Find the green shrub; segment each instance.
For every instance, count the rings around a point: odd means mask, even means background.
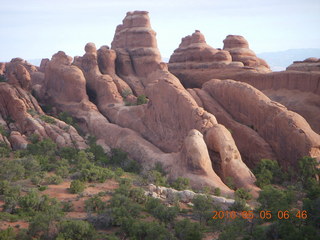
[[[10,149],[7,144],[1,141],[0,142],[0,158],[9,157],[10,155],[11,150]]]
[[[139,163],[129,158],[128,153],[120,149],[112,149],[111,151],[111,155],[110,162],[113,166],[117,166],[121,167],[124,171],[136,173],[139,173],[141,169],[141,167]]]
[[[257,166],[254,170],[255,175],[257,179],[256,183],[258,187],[262,187],[268,185],[272,183],[281,183],[283,180],[283,175],[281,170],[277,162],[273,160],[267,159],[261,159],[261,160]]]
[[[213,201],[212,198],[204,195],[196,195],[193,199],[192,201],[193,205],[193,211],[195,215],[199,218],[201,224],[202,223],[207,223],[212,216],[212,211],[216,209],[213,208],[217,208],[213,205]]]
[[[59,232],[57,237],[56,240],[71,240],[69,239],[76,240],[85,240],[83,239],[89,240],[96,239],[96,232],[92,225],[89,223],[85,221],[77,220],[64,220],[66,221],[62,221],[59,225]]]
[[[5,127],[1,125],[0,126],[0,134],[6,137],[9,137],[10,135],[10,131],[5,129]]]
[[[221,189],[219,188],[215,188],[214,191],[214,195],[219,196],[221,195]]]
[[[168,186],[167,179],[167,177],[162,174],[163,173],[156,171],[158,170],[150,170],[152,171],[148,171],[145,177],[146,177],[148,182],[151,182],[158,186]]]
[[[233,177],[229,176],[226,177],[226,182],[225,182],[227,186],[231,189],[235,190],[236,189]]]
[[[13,181],[17,181],[23,179],[25,176],[25,169],[23,165],[22,166],[22,160],[1,159],[3,160],[0,160],[0,180],[8,180],[9,182]]]
[[[155,240],[173,240],[174,238],[172,235],[163,225],[156,222],[146,222],[131,218],[125,218],[121,227],[122,231],[126,233],[130,238],[131,239]]]
[[[16,234],[13,228],[11,227],[8,228],[4,230],[0,230],[0,240],[15,240],[16,238]],[[1,83],[1,78],[0,81]]]
[[[57,121],[53,118],[49,116],[45,115],[41,115],[40,118],[41,120],[47,123],[51,124],[55,124],[56,122]]]
[[[4,74],[0,74],[0,82],[7,82],[8,80]]]
[[[85,210],[88,212],[101,213],[106,207],[105,201],[104,203],[101,198],[97,195],[94,196],[85,201]]]
[[[71,194],[72,193],[75,194],[83,192],[85,188],[85,183],[79,180],[75,180],[71,182],[69,190]]]
[[[144,95],[139,95],[137,99],[137,105],[140,105],[148,103],[148,100],[146,96]]]
[[[177,207],[167,207],[161,203],[162,202],[158,199],[153,198],[149,198],[146,204],[146,210],[150,213],[155,217],[157,218],[162,222],[166,223],[173,222],[174,219],[176,218],[178,211]]]
[[[72,212],[74,210],[73,205],[71,201],[63,201],[65,202],[61,202],[62,206],[62,211],[65,212]]]
[[[250,200],[252,198],[252,194],[249,193],[249,191],[243,188],[240,188],[235,191],[235,196],[242,199],[246,200]]]
[[[130,189],[129,193],[129,197],[135,202],[140,204],[144,204],[147,200],[147,196],[146,198],[145,193],[143,189],[141,188],[133,188],[131,189]]]
[[[177,190],[184,190],[189,188],[190,186],[190,180],[187,178],[181,177],[179,177],[170,185]]]
[[[177,222],[176,223],[174,227],[175,233],[177,238],[181,240],[201,240],[203,236],[203,231],[200,224],[196,222],[192,222],[188,219],[184,219]]]
[[[57,185],[62,183],[63,182],[63,178],[62,180],[61,176],[57,175],[53,175],[47,178],[47,183],[49,184],[53,184]]]

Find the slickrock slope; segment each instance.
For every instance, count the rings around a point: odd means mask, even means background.
[[[276,155],[277,159],[282,166],[286,168],[290,166],[297,166],[296,160],[304,156],[311,156],[316,157],[320,156],[320,136],[314,132],[304,118],[297,114],[288,110],[281,104],[272,101],[262,93],[248,84],[230,80],[211,80],[203,85],[203,89],[207,92],[229,112],[235,120],[244,125],[249,126],[253,129],[269,144]]]

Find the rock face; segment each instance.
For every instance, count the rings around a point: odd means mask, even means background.
[[[50,138],[60,146],[75,146],[79,148],[85,148],[86,146],[84,140],[77,132],[74,128],[59,120],[50,117],[45,118],[45,116],[36,99],[32,95],[21,88],[16,86],[13,86],[7,83],[0,83],[0,115],[6,120],[6,124],[11,132],[10,136],[8,139],[11,143],[13,149],[20,149],[26,148],[27,141],[27,137],[33,134],[37,134],[41,138]],[[49,118],[52,120],[50,121],[45,121]]]
[[[212,80],[203,85],[203,89],[207,92],[227,110],[233,117],[238,122],[251,127],[254,130],[270,145],[276,155],[277,159],[284,168],[291,166],[297,166],[297,159],[306,156],[311,156],[316,157],[320,155],[320,136],[314,132],[304,118],[297,114],[288,110],[281,104],[272,101],[260,91],[247,84],[230,80]]]
[[[117,60],[116,68],[118,75],[128,83],[136,95],[144,94],[145,77],[153,71],[159,68],[159,65],[161,61],[161,56],[157,46],[156,37],[155,39],[156,33],[151,28],[148,12],[144,11],[136,11],[132,12],[128,12],[121,25],[117,26],[114,38],[110,47],[115,50],[117,55]]]
[[[292,62],[294,63],[289,66],[288,66],[286,70],[303,71],[320,71],[320,59],[318,58],[310,57],[312,58],[308,58],[303,61],[298,61]]]
[[[253,67],[259,69],[261,69],[261,72],[269,72],[270,68],[266,62],[262,59],[258,58],[253,51],[249,49],[249,45],[247,41],[243,36],[235,35],[228,35],[224,41],[223,40],[224,45],[223,49],[227,51],[231,54],[232,58],[233,61],[237,61],[241,62],[245,65],[243,66]]]

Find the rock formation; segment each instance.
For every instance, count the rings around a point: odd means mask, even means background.
[[[51,104],[57,112],[67,112],[73,116],[84,133],[95,136],[104,149],[120,148],[128,152],[131,157],[141,163],[144,169],[150,169],[158,162],[162,163],[170,178],[174,179],[180,176],[189,178],[192,186],[200,188],[206,185],[215,188],[220,188],[223,194],[232,195],[234,191],[225,185],[228,177],[233,178],[236,187],[250,189],[255,197],[259,190],[254,183],[256,179],[249,168],[254,167],[261,158],[277,159],[284,167],[296,163],[297,158],[307,155],[316,157],[320,155],[320,138],[302,117],[270,99],[261,92],[248,84],[229,80],[209,80],[216,74],[224,79],[229,75],[235,76],[236,80],[248,79],[262,88],[270,83],[257,82],[252,76],[270,76],[268,65],[250,50],[247,42],[243,37],[229,35],[225,40],[224,50],[214,49],[206,43],[203,35],[198,30],[190,36],[185,37],[170,59],[169,67],[163,63],[157,46],[156,33],[152,30],[148,14],[144,11],[128,12],[121,25],[117,27],[111,47],[103,46],[97,50],[95,44],[89,42],[85,47],[85,54],[81,57],[71,58],[61,51],[42,61],[40,68],[33,68],[19,59],[0,66],[1,73],[9,77],[8,83],[0,83],[0,119],[5,119],[3,126],[11,131],[8,138],[0,134],[0,141],[9,141],[14,149],[25,148],[30,134],[36,133],[45,138],[51,138],[60,146],[68,146],[74,143],[79,149],[86,146],[83,138],[79,136],[75,129],[54,118],[49,121],[36,100],[28,91],[32,90],[42,104]],[[131,106],[142,95],[146,95],[148,101],[144,104]],[[185,86],[199,87],[186,90]],[[299,75],[294,78],[294,88]],[[306,73],[295,72],[301,76]]]
[[[289,66],[288,66],[286,70],[303,71],[320,71],[320,59],[318,58],[310,57],[312,58],[308,58],[303,61],[298,61],[292,62],[294,63]]]

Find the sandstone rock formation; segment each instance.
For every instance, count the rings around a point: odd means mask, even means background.
[[[304,156],[311,156],[315,157],[320,156],[320,136],[312,130],[306,120],[296,113],[289,111],[281,104],[272,101],[262,93],[248,84],[230,80],[212,80],[204,84],[203,89],[207,92],[227,110],[233,117],[238,122],[249,126],[259,134],[270,146],[276,155],[277,159],[284,168],[297,166],[296,160]]]
[[[33,134],[37,134],[41,138],[50,138],[60,146],[75,146],[79,148],[85,148],[86,146],[84,140],[77,132],[74,128],[59,120],[49,117],[53,121],[46,122],[47,118],[42,117],[45,116],[36,99],[28,92],[18,86],[11,85],[7,83],[0,83],[0,112],[1,118],[5,120],[4,124],[11,133],[8,139],[14,149],[26,148],[27,141],[27,137]]]
[[[94,135],[107,152],[112,148],[120,148],[128,152],[131,157],[141,163],[144,169],[150,169],[158,162],[162,163],[170,178],[189,177],[192,186],[200,188],[206,185],[215,188],[220,188],[223,194],[232,195],[234,191],[225,185],[228,177],[233,178],[236,186],[249,189],[255,197],[260,189],[255,186],[255,177],[247,166],[254,167],[261,158],[276,159],[285,167],[296,162],[297,158],[305,155],[320,156],[319,137],[302,117],[288,110],[280,104],[272,101],[261,92],[247,84],[229,80],[213,80],[208,82],[213,76],[218,75],[224,78],[229,75],[235,76],[236,80],[247,79],[262,87],[269,84],[253,80],[252,76],[272,76],[264,73],[270,71],[266,63],[260,59],[249,49],[247,41],[243,37],[230,35],[226,38],[224,50],[215,49],[206,44],[204,37],[199,31],[185,38],[170,59],[169,68],[163,63],[157,46],[156,33],[152,30],[148,14],[144,11],[128,12],[121,25],[117,27],[111,47],[103,46],[99,49],[92,43],[85,45],[85,55],[73,59],[61,51],[42,61],[40,68],[32,68],[20,60],[0,66],[0,70],[6,74],[11,73],[10,83],[0,83],[0,117],[6,120],[4,124],[11,132],[9,140],[13,148],[25,148],[29,134],[35,133],[52,139],[60,146],[68,146],[74,143],[79,149],[86,146],[84,141],[73,128],[56,119],[48,122],[37,101],[27,90],[32,89],[42,104],[51,104],[57,112],[64,111],[72,115],[85,134]],[[128,102],[132,104],[142,94],[149,98],[146,104],[131,106]],[[286,84],[295,87],[299,76],[305,76],[303,72],[295,72],[294,83],[289,79]],[[188,84],[199,88],[185,90]],[[185,191],[184,197],[188,198],[193,194]],[[10,124],[9,117],[15,121]],[[1,135],[3,141],[8,139]]]
[[[253,67],[260,70],[260,72],[270,72],[270,68],[266,62],[262,59],[258,58],[253,51],[249,49],[249,45],[247,41],[243,36],[235,35],[228,35],[224,41],[224,45],[223,49],[227,51],[231,54],[232,58],[232,61],[237,61],[241,62],[245,65],[243,66]]]
[[[209,71],[215,74],[223,74],[226,72],[230,73],[255,72],[270,72],[270,69],[267,63],[263,60],[258,58],[253,51],[249,49],[248,43],[242,36],[230,35],[224,40],[224,49],[222,50],[214,49],[206,43],[204,35],[197,29],[193,34],[182,39],[181,43],[171,56],[168,65],[170,71],[181,80],[185,87],[198,87],[202,85],[196,84],[189,76],[195,73],[205,74]],[[199,79],[203,79],[201,75]]]
[[[286,70],[303,71],[320,71],[320,59],[318,58],[317,58],[312,57],[308,58],[303,61],[298,61],[292,62],[294,63],[289,66],[288,66]]]

